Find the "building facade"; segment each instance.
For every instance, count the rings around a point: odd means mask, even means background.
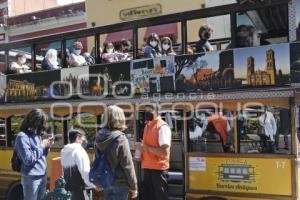
[[[272,49],[270,49],[266,51],[266,66],[264,71],[262,70],[255,70],[255,58],[251,56],[248,57],[247,62],[247,84],[253,86],[276,85],[274,84],[278,83],[276,81],[276,68],[274,52]]]

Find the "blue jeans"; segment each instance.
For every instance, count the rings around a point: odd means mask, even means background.
[[[128,199],[128,195],[129,191],[128,187],[112,186],[106,189],[104,189],[104,200],[126,200]]]
[[[38,176],[26,175],[22,175],[21,179],[21,183],[23,187],[24,200],[42,200],[44,193],[45,195],[47,182],[47,177],[46,175]]]

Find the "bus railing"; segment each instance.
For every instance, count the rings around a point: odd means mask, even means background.
[[[31,65],[33,66],[33,70],[36,70],[36,46],[39,44],[43,44],[57,41],[61,41],[62,59],[62,66],[67,68],[66,53],[66,40],[83,37],[94,37],[94,45],[97,57],[96,59],[96,63],[100,63],[100,34],[104,34],[126,30],[133,30],[133,58],[136,59],[138,55],[138,29],[145,27],[173,23],[180,23],[181,29],[181,36],[182,40],[181,47],[181,53],[186,55],[188,42],[187,33],[187,21],[196,19],[226,15],[230,15],[231,27],[231,41],[232,47],[235,47],[236,39],[235,34],[237,25],[236,16],[237,12],[244,12],[248,10],[253,10],[276,6],[283,5],[287,5],[291,0],[269,0],[253,4],[242,4],[236,3],[232,4],[206,8],[183,12],[148,18],[112,24],[89,28],[68,32],[29,39],[20,41],[11,42],[0,46],[0,51],[5,51],[5,59],[6,69],[9,65],[9,50],[21,47],[30,46],[32,50],[31,55],[33,59],[31,59]]]

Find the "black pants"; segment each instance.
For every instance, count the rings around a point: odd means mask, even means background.
[[[142,190],[141,199],[144,200],[168,200],[168,192],[167,175],[167,171],[163,170],[156,170],[144,169],[144,180],[142,186]]]

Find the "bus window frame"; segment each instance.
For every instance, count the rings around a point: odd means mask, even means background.
[[[7,53],[8,50],[16,47],[31,44],[32,48],[32,56],[34,56],[32,62],[34,71],[36,69],[35,50],[35,46],[39,43],[46,43],[56,41],[58,37],[60,41],[64,41],[68,39],[72,39],[77,38],[94,36],[95,47],[98,42],[97,38],[98,34],[105,34],[110,32],[114,32],[132,29],[133,33],[134,59],[136,59],[138,52],[138,38],[137,29],[139,28],[177,22],[181,23],[182,31],[182,53],[186,53],[187,41],[187,32],[186,21],[189,20],[205,18],[231,14],[231,40],[234,48],[235,46],[235,40],[236,20],[233,20],[233,14],[235,19],[238,12],[245,12],[245,11],[282,5],[288,5],[289,0],[279,0],[275,2],[268,1],[252,4],[251,3],[245,4],[236,3],[200,9],[191,11],[186,11],[181,13],[177,13],[165,15],[149,18],[118,23],[114,24],[107,25],[89,28],[57,34],[54,34],[42,37],[35,38],[19,41],[8,43],[4,47],[0,47],[0,51],[4,51]],[[64,53],[62,57],[63,63],[64,65],[66,60],[65,47],[65,42],[62,42],[62,50]],[[100,52],[100,49],[97,47],[96,52],[97,56]],[[10,66],[9,65],[8,60],[6,58],[6,67]]]

